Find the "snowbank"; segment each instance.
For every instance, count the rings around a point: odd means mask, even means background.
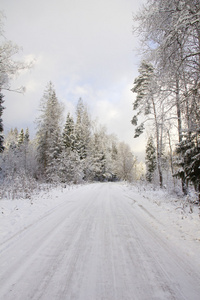
[[[170,195],[164,190],[156,189],[150,186],[140,184],[138,185],[129,185],[125,183],[115,183],[123,187],[127,200],[131,202],[131,205],[137,206],[137,207],[149,220],[152,226],[157,230],[162,233],[165,238],[172,240],[177,249],[182,248],[186,255],[192,256],[193,260],[200,265],[199,257],[200,239],[200,225],[199,210],[197,205],[186,205],[186,200]],[[34,195],[29,199],[6,200],[4,199],[0,200],[0,244],[2,244],[21,231],[24,231],[27,227],[31,226],[42,218],[50,213],[65,202],[70,200],[71,196],[73,199],[73,194],[78,192],[80,198],[82,189],[87,189],[89,185],[79,186],[72,185],[65,188],[59,187],[44,191]]]
[[[0,202],[0,244],[9,239],[17,233],[24,230],[36,222],[45,215],[47,215],[53,210],[64,202],[68,201],[70,197],[71,193],[76,192],[80,185],[69,185],[64,188],[62,187],[51,188],[45,187],[45,190],[36,193],[32,195],[30,199],[13,199],[15,200],[1,199]]]
[[[167,190],[156,188],[150,185],[141,183],[137,185],[129,185],[129,198],[132,202],[133,205],[138,205],[143,211],[147,218],[151,219],[151,225],[159,231],[162,232],[165,237],[172,240],[177,249],[181,248],[183,252],[187,255],[192,256],[195,262],[200,265],[199,255],[200,245],[200,210],[198,205],[190,203],[187,198],[177,197],[168,193]]]

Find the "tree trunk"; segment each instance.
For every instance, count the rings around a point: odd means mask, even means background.
[[[155,123],[156,131],[156,143],[157,153],[156,151],[157,155],[157,165],[158,167],[159,179],[160,186],[162,189],[163,185],[163,179],[161,163],[161,150],[159,136],[159,125],[158,123],[156,110],[155,103],[153,97],[152,98],[152,102],[154,114]]]
[[[174,188],[175,186],[175,180],[173,176],[174,172],[173,163],[173,154],[171,142],[170,134],[169,130],[167,131],[169,144],[170,154],[170,161],[171,171],[173,180]]]
[[[182,142],[182,124],[181,115],[180,98],[180,91],[178,75],[177,73],[176,82],[176,106],[177,110],[178,126],[178,133],[179,143]],[[182,190],[185,196],[186,194],[187,196],[187,185],[185,175],[185,173],[182,179],[181,178],[182,182]]]

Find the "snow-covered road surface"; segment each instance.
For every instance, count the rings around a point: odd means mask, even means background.
[[[53,209],[0,245],[0,300],[79,300],[98,300],[102,299],[111,300],[150,300],[173,299],[200,300],[200,267],[194,264],[191,257],[184,254],[167,236],[159,227],[163,228],[163,224],[148,209],[141,205],[137,197],[133,199],[128,188],[117,183],[105,183],[83,186],[69,192],[63,195],[63,201]]]

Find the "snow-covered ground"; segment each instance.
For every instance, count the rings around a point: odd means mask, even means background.
[[[33,196],[30,200],[0,200],[0,299],[13,300],[46,299],[50,300],[67,299],[97,300],[102,299],[111,300],[134,299],[138,300],[155,299],[200,299],[200,221],[198,208],[193,206],[193,214],[190,207],[184,208],[182,202],[162,191],[150,189],[144,186],[131,186],[124,183],[96,183],[80,186],[73,186],[62,189],[56,189]]]

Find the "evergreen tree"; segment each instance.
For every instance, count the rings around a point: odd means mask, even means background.
[[[187,189],[188,183],[189,182],[193,183],[195,189],[198,194],[199,204],[200,202],[200,135],[199,133],[197,134],[191,134],[184,139],[177,145],[176,152],[179,158],[176,162],[176,165],[179,167],[177,171],[177,172],[173,175],[182,179],[184,178],[184,181],[186,185],[185,189]]]
[[[16,127],[13,131],[12,127],[11,129],[8,133],[5,138],[5,147],[6,149],[13,148],[13,149],[17,147],[18,142],[18,138],[19,134],[18,135],[18,130]]]
[[[88,113],[87,108],[83,103],[82,99],[80,98],[77,104],[76,114],[77,120],[76,118],[75,133],[75,139],[76,137],[75,144],[75,148],[81,160],[85,159],[87,157],[88,153],[91,136],[91,125],[90,118]]]
[[[146,162],[146,177],[147,181],[152,182],[153,178],[153,175],[156,168],[156,150],[154,145],[153,138],[154,137],[150,136],[147,142],[146,151],[145,164]]]
[[[4,148],[3,144],[4,140],[4,137],[2,133],[3,133],[3,123],[2,116],[4,107],[3,106],[3,102],[4,102],[2,93],[0,93],[0,153],[3,152]]]
[[[136,93],[136,99],[133,105],[133,109],[137,110],[137,114],[133,118],[131,122],[135,127],[138,122],[138,115],[142,114],[146,116],[145,121],[153,120],[153,124],[155,129],[156,143],[156,153],[159,178],[160,187],[164,186],[163,185],[162,164],[162,147],[163,141],[162,139],[163,135],[164,109],[164,105],[160,105],[159,100],[159,96],[158,79],[155,73],[155,71],[151,63],[144,61],[140,65],[139,71],[140,75],[134,80],[134,87],[130,90],[134,93]],[[144,128],[144,121],[135,129],[135,138],[139,137],[142,132],[143,134]]]
[[[68,113],[66,121],[63,132],[62,137],[62,142],[64,149],[72,150],[73,152],[75,145],[75,134],[74,129],[75,131],[74,125],[74,121],[72,117],[71,118],[70,113]]]
[[[18,137],[18,146],[21,146],[24,142],[25,137],[24,132],[24,131],[22,128]]]
[[[60,162],[59,173],[60,181],[64,183],[74,183],[76,184],[81,182],[83,178],[84,174],[83,173],[82,166],[79,155],[78,154],[76,151],[70,151],[68,148],[67,151],[65,150],[61,152],[60,157]]]
[[[52,181],[55,174],[56,177],[58,165],[57,167],[59,155],[61,151],[61,131],[62,111],[62,107],[58,100],[53,86],[51,82],[47,86],[47,88],[43,96],[41,103],[41,115],[38,121],[38,129],[37,133],[38,143],[38,152],[37,154],[39,166],[39,173],[44,176],[47,180]]]
[[[90,158],[90,162],[87,174],[88,172],[88,177],[93,180],[95,180],[102,181],[104,178],[106,170],[106,156],[105,151],[106,153],[104,142],[104,135],[102,131],[100,131],[94,133],[91,145]]]
[[[29,129],[27,128],[25,132],[24,139],[24,141],[27,145],[29,142],[30,138],[29,133]]]

